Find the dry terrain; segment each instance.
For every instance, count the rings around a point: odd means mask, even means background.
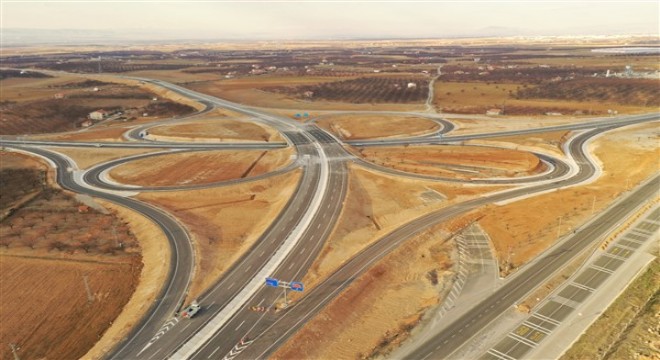
[[[363,148],[359,150],[360,156],[373,163],[412,173],[448,177],[462,179],[500,177],[511,177],[531,175],[545,170],[545,165],[534,155],[528,152],[491,147],[442,145],[438,146],[379,147],[369,148]]]
[[[115,121],[131,121],[146,113],[152,116],[169,116],[185,114],[194,111],[191,107],[167,100],[159,99],[156,93],[134,86],[94,80],[73,79],[69,77],[55,77],[42,79],[20,79],[12,78],[1,80],[0,85],[3,95],[3,101],[0,105],[2,112],[0,119],[0,133],[12,135],[19,134],[34,134],[70,131],[81,127],[90,112],[101,109],[111,113],[122,112],[114,117]]]
[[[191,285],[188,300],[196,298],[249,249],[263,232],[279,214],[296,188],[301,172],[297,170],[273,177],[243,184],[199,190],[150,193],[138,194],[139,199],[158,205],[174,215],[189,229],[194,242],[196,262],[195,277]]]
[[[454,135],[460,135],[477,134],[487,132],[498,132],[539,128],[569,124],[577,122],[585,123],[592,121],[597,121],[603,118],[588,118],[566,117],[544,116],[511,117],[476,115],[469,116],[459,115],[447,115],[446,118],[456,125],[450,134]]]
[[[156,149],[152,148],[140,149],[124,149],[106,148],[102,147],[98,148],[57,147],[56,147],[45,147],[45,148],[65,155],[71,158],[77,164],[79,169],[87,169],[98,164],[109,161],[129,156],[159,151],[163,151],[165,149]]]
[[[496,108],[503,109],[505,115],[513,115],[536,116],[543,115],[548,112],[557,112],[563,115],[605,115],[609,109],[618,111],[620,113],[636,113],[653,111],[653,107],[612,103],[605,101],[598,101],[587,99],[581,101],[573,98],[559,99],[533,98],[522,98],[516,99],[513,94],[524,89],[522,84],[500,83],[450,82],[438,81],[435,83],[434,102],[439,111],[446,113],[469,114],[485,114],[488,109]]]
[[[565,360],[579,360],[588,358],[610,360],[650,360],[660,358],[660,323],[658,319],[660,315],[660,260],[656,259],[644,273],[630,284],[627,288],[560,359]]]
[[[116,124],[105,123],[86,129],[60,134],[36,135],[31,137],[35,139],[45,139],[59,141],[90,141],[113,142],[120,142],[125,141],[123,134],[128,131],[131,127],[121,126],[113,126]]]
[[[142,267],[140,247],[129,225],[112,213],[106,214],[73,199],[70,195],[48,185],[43,165],[22,155],[2,153],[0,160],[2,175],[1,208],[5,210],[0,225],[0,271],[3,275],[0,281],[0,338],[3,344],[14,344],[18,347],[17,354],[20,358],[80,358],[97,342],[119,314],[135,290]],[[12,357],[10,346],[2,346],[0,358],[7,359]]]
[[[307,100],[300,100],[282,93],[270,92],[268,88],[287,86],[294,86],[302,84],[327,82],[341,80],[346,80],[343,78],[321,77],[323,78],[307,77],[301,79],[294,77],[261,77],[223,80],[194,83],[185,85],[191,89],[232,101],[244,104],[269,108],[280,108],[308,110],[387,110],[423,110],[423,106],[418,104],[393,104],[347,103],[331,100],[321,100],[312,102]],[[297,112],[292,109],[292,113]]]
[[[500,260],[501,271],[505,274],[530,260],[556,242],[558,238],[571,232],[590,218],[595,213],[605,208],[619,195],[656,173],[660,156],[659,137],[657,124],[651,123],[627,127],[607,133],[593,142],[590,148],[605,169],[603,175],[591,184],[564,189],[500,206],[493,205],[484,211],[480,224],[490,236],[497,256]],[[529,214],[539,214],[534,221],[529,221]]]
[[[303,279],[307,288],[312,288],[343,263],[381,237],[405,223],[428,212],[492,191],[501,190],[501,187],[468,187],[457,184],[450,184],[428,181],[413,180],[375,172],[353,165],[350,171],[347,196],[343,206],[337,223],[319,256]]]
[[[184,123],[169,125],[156,126],[149,129],[149,138],[161,141],[201,141],[206,142],[215,141],[257,141],[274,142],[283,141],[283,138],[273,129],[257,123],[244,119],[219,118],[215,117],[205,117]]]
[[[254,150],[234,151],[222,150],[164,154],[158,156],[135,160],[118,166],[112,169],[109,174],[112,179],[122,183],[145,186],[162,186],[202,184],[256,176],[276,170],[285,166],[291,162],[292,148],[279,149],[266,151]]]
[[[562,146],[569,137],[571,133],[567,131],[552,132],[532,134],[482,139],[470,140],[465,142],[466,145],[471,145],[492,146],[525,151],[530,151],[548,154],[560,158],[564,156]]]
[[[427,134],[440,130],[440,125],[432,120],[414,116],[374,115],[347,115],[329,116],[321,118],[316,122],[319,126],[329,131],[342,139],[349,140],[411,136]]]
[[[413,237],[399,248],[378,262],[356,280],[351,285],[299,331],[281,348],[272,357],[276,359],[297,358],[299,353],[304,353],[306,358],[323,359],[363,359],[386,354],[396,347],[409,336],[410,331],[418,324],[424,313],[442,301],[452,284],[452,278],[456,270],[454,266],[455,248],[451,237],[469,222],[469,216],[436,226]]]

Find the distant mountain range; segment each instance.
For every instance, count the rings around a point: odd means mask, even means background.
[[[165,30],[134,30],[128,29],[106,30],[72,29],[30,29],[8,28],[0,30],[0,43],[2,47],[6,47],[47,44],[52,45],[98,45],[154,43],[170,43],[182,41],[222,41],[283,40],[268,34],[253,34],[245,36],[238,34],[226,34],[219,36],[211,32],[192,31],[172,33]],[[626,31],[617,32],[616,28],[598,29],[586,27],[565,29],[558,31],[544,31],[524,29],[509,27],[491,26],[472,30],[464,30],[458,29],[433,36],[417,36],[408,38],[414,39],[429,38],[507,37],[516,36],[541,36],[616,35],[659,35],[644,33],[641,26],[637,28],[626,26]],[[365,36],[342,34],[320,36],[312,34],[302,34],[285,40],[368,40],[391,39],[406,39],[401,37],[389,34]]]

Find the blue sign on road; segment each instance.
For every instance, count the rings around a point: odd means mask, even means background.
[[[308,113],[304,113],[303,116],[305,117],[309,117],[309,114]]]
[[[279,280],[274,278],[266,278],[265,282],[266,286],[277,287],[279,286]]]
[[[294,291],[302,292],[304,289],[303,283],[299,282],[291,282],[290,285],[290,289]]]

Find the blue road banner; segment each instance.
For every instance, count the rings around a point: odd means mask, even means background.
[[[303,283],[299,282],[291,282],[290,284],[290,288],[293,292],[294,291],[302,292],[304,289]]]
[[[277,287],[279,286],[279,280],[274,278],[266,278],[265,282],[266,286]]]

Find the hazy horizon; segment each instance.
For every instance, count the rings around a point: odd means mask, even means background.
[[[264,1],[222,2],[99,1],[95,2],[19,1],[3,1],[0,28],[3,44],[32,43],[75,43],[112,41],[221,40],[316,40],[339,39],[384,39],[510,36],[658,35],[660,3],[656,1],[597,2],[533,1],[511,1],[417,2],[413,1],[387,2],[364,1],[282,2]]]

